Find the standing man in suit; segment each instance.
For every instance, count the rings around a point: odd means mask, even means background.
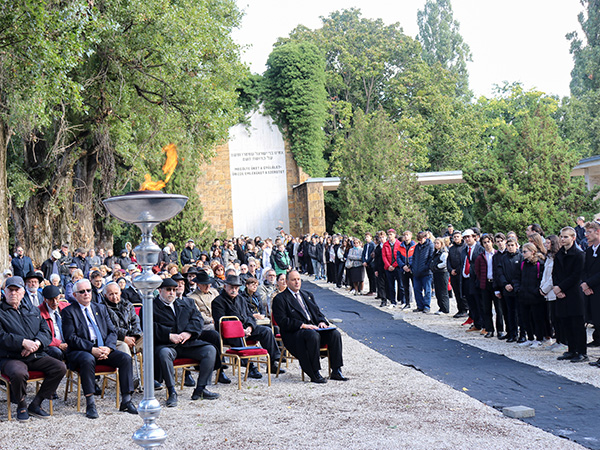
[[[13,268],[13,275],[23,278],[29,273],[34,271],[34,269],[31,258],[24,255],[24,251],[22,246],[16,246],[15,253],[11,261],[11,264]]]
[[[313,383],[324,383],[328,381],[320,375],[320,349],[323,344],[327,345],[329,350],[332,369],[330,380],[347,381],[340,370],[343,365],[341,335],[337,329],[317,331],[329,327],[329,323],[321,312],[315,301],[312,293],[300,290],[301,286],[300,274],[293,269],[287,275],[287,289],[276,296],[273,301],[273,315],[280,328],[281,335],[285,346],[299,361],[303,371],[309,375]]]
[[[63,310],[63,329],[65,339],[68,345],[67,358],[69,364],[79,372],[86,401],[86,417],[92,419],[99,418],[94,399],[95,385],[95,369],[97,363],[109,365],[118,369],[122,398],[120,411],[125,411],[131,414],[138,414],[137,410],[131,400],[131,395],[134,389],[132,366],[132,357],[116,349],[117,333],[105,305],[92,302],[92,288],[88,279],[81,279],[73,285],[73,295],[76,301]]]
[[[363,248],[362,257],[362,263],[366,270],[368,281],[369,279],[369,292],[364,295],[370,296],[374,296],[376,291],[376,283],[374,265],[374,256],[375,244],[372,237],[371,233],[366,232],[365,237],[365,243]]]
[[[466,297],[469,309],[469,317],[463,325],[471,324],[471,327],[466,331],[480,331],[483,327],[483,315],[480,307],[481,301],[481,290],[478,283],[475,271],[475,262],[480,254],[485,252],[484,248],[476,241],[476,234],[472,229],[468,229],[463,232],[465,246],[461,252],[461,284],[462,294]]]
[[[591,320],[595,327],[592,336],[592,341],[586,345],[589,347],[600,347],[600,253],[599,249],[600,245],[600,223],[593,221],[585,224],[585,233],[587,240],[588,246],[585,252],[585,260],[581,286],[584,294],[588,300],[591,312]],[[589,363],[600,368],[600,359],[594,362]]]

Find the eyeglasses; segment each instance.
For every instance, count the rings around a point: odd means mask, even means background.
[[[92,289],[80,289],[82,290],[78,290],[77,293],[91,293],[92,291]]]
[[[168,292],[172,292],[176,291],[177,288],[173,287],[166,287],[168,288],[163,288]]]

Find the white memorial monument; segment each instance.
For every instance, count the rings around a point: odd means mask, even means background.
[[[242,234],[253,237],[259,235],[264,239],[278,234],[277,227],[282,227],[287,233],[289,229],[289,221],[286,172],[286,159],[283,136],[270,117],[264,115],[262,110],[253,113],[249,120],[250,126],[241,124],[231,128],[229,146],[234,236]]]

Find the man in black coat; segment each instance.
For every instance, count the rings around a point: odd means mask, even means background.
[[[34,269],[31,258],[24,255],[24,251],[22,247],[18,246],[15,251],[15,253],[11,261],[11,264],[13,268],[13,275],[23,278],[25,277],[27,273],[35,271]]]
[[[460,231],[454,231],[452,238],[452,245],[448,248],[447,269],[450,275],[450,282],[456,299],[458,312],[454,316],[454,318],[468,317],[468,304],[465,296],[463,295],[461,287],[461,254],[466,244],[463,241],[462,235]]]
[[[329,323],[320,310],[315,301],[312,293],[300,290],[301,286],[300,274],[293,269],[287,275],[287,289],[276,296],[273,301],[273,316],[279,326],[284,345],[299,361],[303,371],[309,375],[313,383],[324,383],[328,381],[320,375],[320,349],[322,345],[327,345],[329,350],[332,369],[330,379],[342,381],[348,380],[342,375],[341,368],[343,364],[341,335],[337,329],[330,329]]]
[[[107,365],[118,368],[122,399],[119,411],[125,411],[131,414],[137,414],[137,410],[130,398],[134,388],[133,383],[132,358],[123,352],[116,350],[117,334],[106,306],[102,304],[92,302],[92,288],[88,279],[81,279],[73,285],[73,295],[77,301],[73,303],[62,311],[64,338],[68,345],[67,352],[67,360],[70,366],[78,370],[86,401],[86,417],[92,419],[99,418],[94,399],[95,385],[95,369],[97,364]]]
[[[363,266],[365,267],[369,284],[369,292],[364,295],[371,296],[375,295],[376,289],[376,285],[374,265],[374,256],[375,244],[372,237],[371,233],[366,233],[365,238],[365,243],[363,248],[362,259]]]
[[[587,361],[586,332],[584,320],[584,308],[583,293],[581,287],[581,281],[585,260],[585,254],[575,246],[576,238],[575,230],[571,227],[566,227],[561,230],[560,239],[562,246],[555,256],[552,277],[554,286],[553,290],[557,297],[556,312],[557,317],[563,324],[568,344],[568,351],[561,355],[557,360],[569,360],[573,362],[580,362]]]
[[[173,363],[176,358],[190,358],[198,361],[198,380],[192,395],[192,400],[204,399],[211,400],[219,398],[219,394],[208,391],[205,387],[209,384],[217,355],[215,348],[210,343],[200,339],[203,329],[203,320],[198,310],[188,300],[183,298],[177,299],[178,282],[166,277],[159,289],[159,294],[153,301],[154,323],[154,336],[155,358],[160,372],[160,376],[164,379],[169,395],[166,406],[172,407],[177,405],[177,395],[175,389],[175,372]]]
[[[387,302],[386,291],[386,271],[382,256],[382,248],[387,239],[387,234],[383,231],[379,231],[376,238],[376,245],[374,251],[373,264],[376,281],[376,299],[382,300],[380,306],[384,306]]]
[[[67,371],[64,363],[47,355],[44,351],[51,343],[52,337],[46,322],[41,316],[38,308],[28,309],[21,304],[25,291],[22,277],[14,276],[6,279],[5,290],[5,298],[0,303],[0,371],[9,378],[11,383],[11,400],[17,404],[17,418],[21,421],[29,420],[29,414],[42,418],[48,418],[49,414],[41,408],[41,404],[44,399],[50,399]],[[44,372],[44,381],[31,403],[26,407],[26,387],[29,369]],[[11,409],[11,404],[6,406]]]
[[[476,239],[476,233],[471,229],[466,229],[462,235],[466,245],[461,252],[461,287],[463,295],[466,297],[469,309],[469,319],[464,323],[472,326],[466,331],[479,331],[484,327],[482,311],[480,307],[481,303],[481,292],[475,271],[475,262],[480,254],[486,252]]]
[[[594,325],[595,329],[592,335],[592,341],[586,345],[589,347],[600,347],[600,253],[599,249],[600,245],[600,223],[593,221],[585,224],[585,232],[588,244],[589,245],[585,252],[585,260],[581,286],[583,292],[589,303],[591,317],[591,321]],[[600,360],[589,363],[592,365],[600,367]]]
[[[280,350],[277,344],[271,328],[263,325],[257,325],[252,313],[244,297],[239,295],[239,288],[242,283],[237,275],[228,275],[225,281],[224,287],[220,295],[213,300],[212,305],[212,313],[215,324],[215,327],[219,327],[221,317],[228,316],[236,316],[242,323],[245,330],[246,338],[250,340],[259,341],[262,347],[267,350],[270,356],[271,364],[271,372],[277,372],[276,362],[280,357]],[[252,378],[262,378],[262,376],[252,363],[248,370],[248,376]],[[243,346],[242,339],[231,339],[226,342],[234,346]],[[286,373],[281,368],[278,373]]]

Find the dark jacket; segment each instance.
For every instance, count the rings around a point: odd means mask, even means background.
[[[556,313],[558,317],[580,316],[584,315],[584,308],[583,293],[580,286],[583,272],[585,258],[584,253],[573,245],[568,251],[563,247],[558,251],[554,259],[554,265],[552,275],[554,286],[558,286],[565,294],[564,298],[557,298]]]
[[[471,269],[475,269],[475,273],[477,277],[478,285],[481,290],[486,289],[488,286],[487,275],[488,265],[486,256],[485,251],[479,255]],[[493,272],[494,274],[493,260],[492,262],[492,287],[493,285]],[[492,258],[494,257],[496,252],[494,251]]]
[[[221,317],[226,316],[236,316],[243,324],[244,328],[250,327],[254,330],[257,325],[255,320],[245,298],[240,295],[233,299],[223,290],[220,295],[213,300],[212,305],[212,314],[215,324],[215,328],[218,329]]]
[[[308,321],[300,305],[288,288],[274,297],[273,304],[273,314],[275,321],[280,328],[281,333],[284,338],[287,333],[292,333],[298,331],[302,325]],[[300,294],[311,317],[311,323],[317,326],[320,322],[329,323],[318,307],[311,292],[300,290]]]
[[[442,255],[448,251],[444,249],[440,250],[435,250],[434,248],[434,251],[432,259],[430,265],[430,270],[434,273],[442,273],[447,272],[447,258],[446,261],[446,267],[444,267],[440,268],[439,266],[442,262]]]
[[[533,264],[527,260],[523,260],[520,265],[521,273],[521,278],[518,296],[519,301],[525,304],[536,304],[545,302],[545,297],[540,292],[540,283],[543,276],[544,266],[544,261],[539,261]]]
[[[470,263],[470,270],[469,279],[472,287],[479,287],[474,265],[475,262],[478,256],[485,251],[482,245],[477,242],[474,246],[469,259]],[[469,246],[465,245],[461,253],[461,263],[457,272],[462,276],[463,270],[468,253],[468,247]]]
[[[413,259],[411,266],[413,276],[418,277],[423,277],[429,275],[431,275],[430,264],[433,257],[434,246],[430,239],[426,239],[425,242],[416,244],[414,252]]]
[[[18,257],[16,256],[11,259],[11,264],[13,268],[13,276],[19,276],[23,279],[29,273],[35,271],[30,257],[26,256]]]
[[[45,320],[41,316],[38,308],[26,309],[22,303],[17,310],[13,309],[6,301],[2,300],[0,303],[0,370],[7,359],[12,359],[28,361],[45,355],[44,349],[48,347],[53,339]],[[37,340],[41,343],[37,352],[26,357],[21,356],[22,349],[22,344],[24,339]]]
[[[261,314],[266,316],[265,308],[263,304],[257,291],[250,297],[247,292],[240,294],[245,300],[252,314]]]
[[[200,257],[201,252],[199,251],[201,250],[196,247],[195,246],[192,250],[190,247],[186,247],[182,250],[180,260],[181,258],[181,263],[182,265],[191,264],[195,263]]]
[[[373,260],[373,266],[375,271],[379,273],[380,277],[385,272],[384,261],[383,262],[382,251],[382,246],[377,244],[373,252],[374,255]]]
[[[416,243],[415,241],[411,240],[408,244],[404,241],[402,241],[396,255],[399,267],[402,268],[406,265],[410,268],[413,263],[414,254]]]
[[[312,241],[308,246],[308,254],[311,259],[319,260],[319,255],[318,242],[317,244],[313,244]]]
[[[132,286],[129,286],[122,291],[121,297],[122,301],[124,301],[137,304],[138,303],[143,303],[143,299],[141,293]]]
[[[73,263],[77,264],[78,268],[83,271],[84,278],[87,278],[89,274],[90,266],[88,260],[78,255],[72,259],[72,263]]]
[[[178,346],[187,347],[197,347],[207,345],[212,345],[207,342],[200,340],[199,337],[203,330],[204,324],[203,318],[193,302],[186,298],[180,298],[175,300],[173,304],[176,312],[174,316],[171,306],[166,305],[158,296],[154,298],[153,306],[154,320],[154,347],[174,347]],[[182,344],[175,344],[169,340],[170,333],[177,334],[188,331],[192,337]],[[140,315],[143,317],[143,308]]]
[[[519,290],[521,279],[521,263],[523,259],[521,252],[518,249],[517,252],[511,254],[507,251],[504,252],[498,260],[498,265],[495,267],[497,275],[493,277],[498,280],[498,286],[502,291],[503,295],[516,296]],[[510,293],[505,289],[507,285],[511,285],[513,289]]]
[[[117,339],[123,341],[126,336],[132,336],[136,338],[140,337],[142,334],[140,320],[135,311],[135,307],[129,302],[125,300],[121,300],[118,304],[113,303],[104,297],[103,302],[107,307],[113,323],[117,332]]]
[[[53,258],[48,258],[48,259],[43,262],[45,263],[42,263],[41,270],[45,279],[49,280],[53,272],[54,262]],[[56,261],[57,263],[57,270],[58,268],[58,261]],[[61,272],[60,271],[59,269],[57,273]]]
[[[62,313],[64,341],[68,344],[67,352],[74,351],[86,351],[90,353],[95,343],[91,340],[87,323],[82,311],[79,303],[76,301],[65,308]],[[90,306],[106,347],[116,350],[117,333],[107,309],[105,305],[91,302]]]
[[[374,267],[374,257],[375,243],[371,241],[372,242],[365,242],[365,244],[363,248],[362,258],[362,262],[368,264],[366,265],[372,268]]]
[[[448,253],[447,268],[449,273],[456,269],[456,275],[459,276],[462,270],[461,261],[461,254],[466,244],[463,242],[459,245],[453,243],[449,248]]]

